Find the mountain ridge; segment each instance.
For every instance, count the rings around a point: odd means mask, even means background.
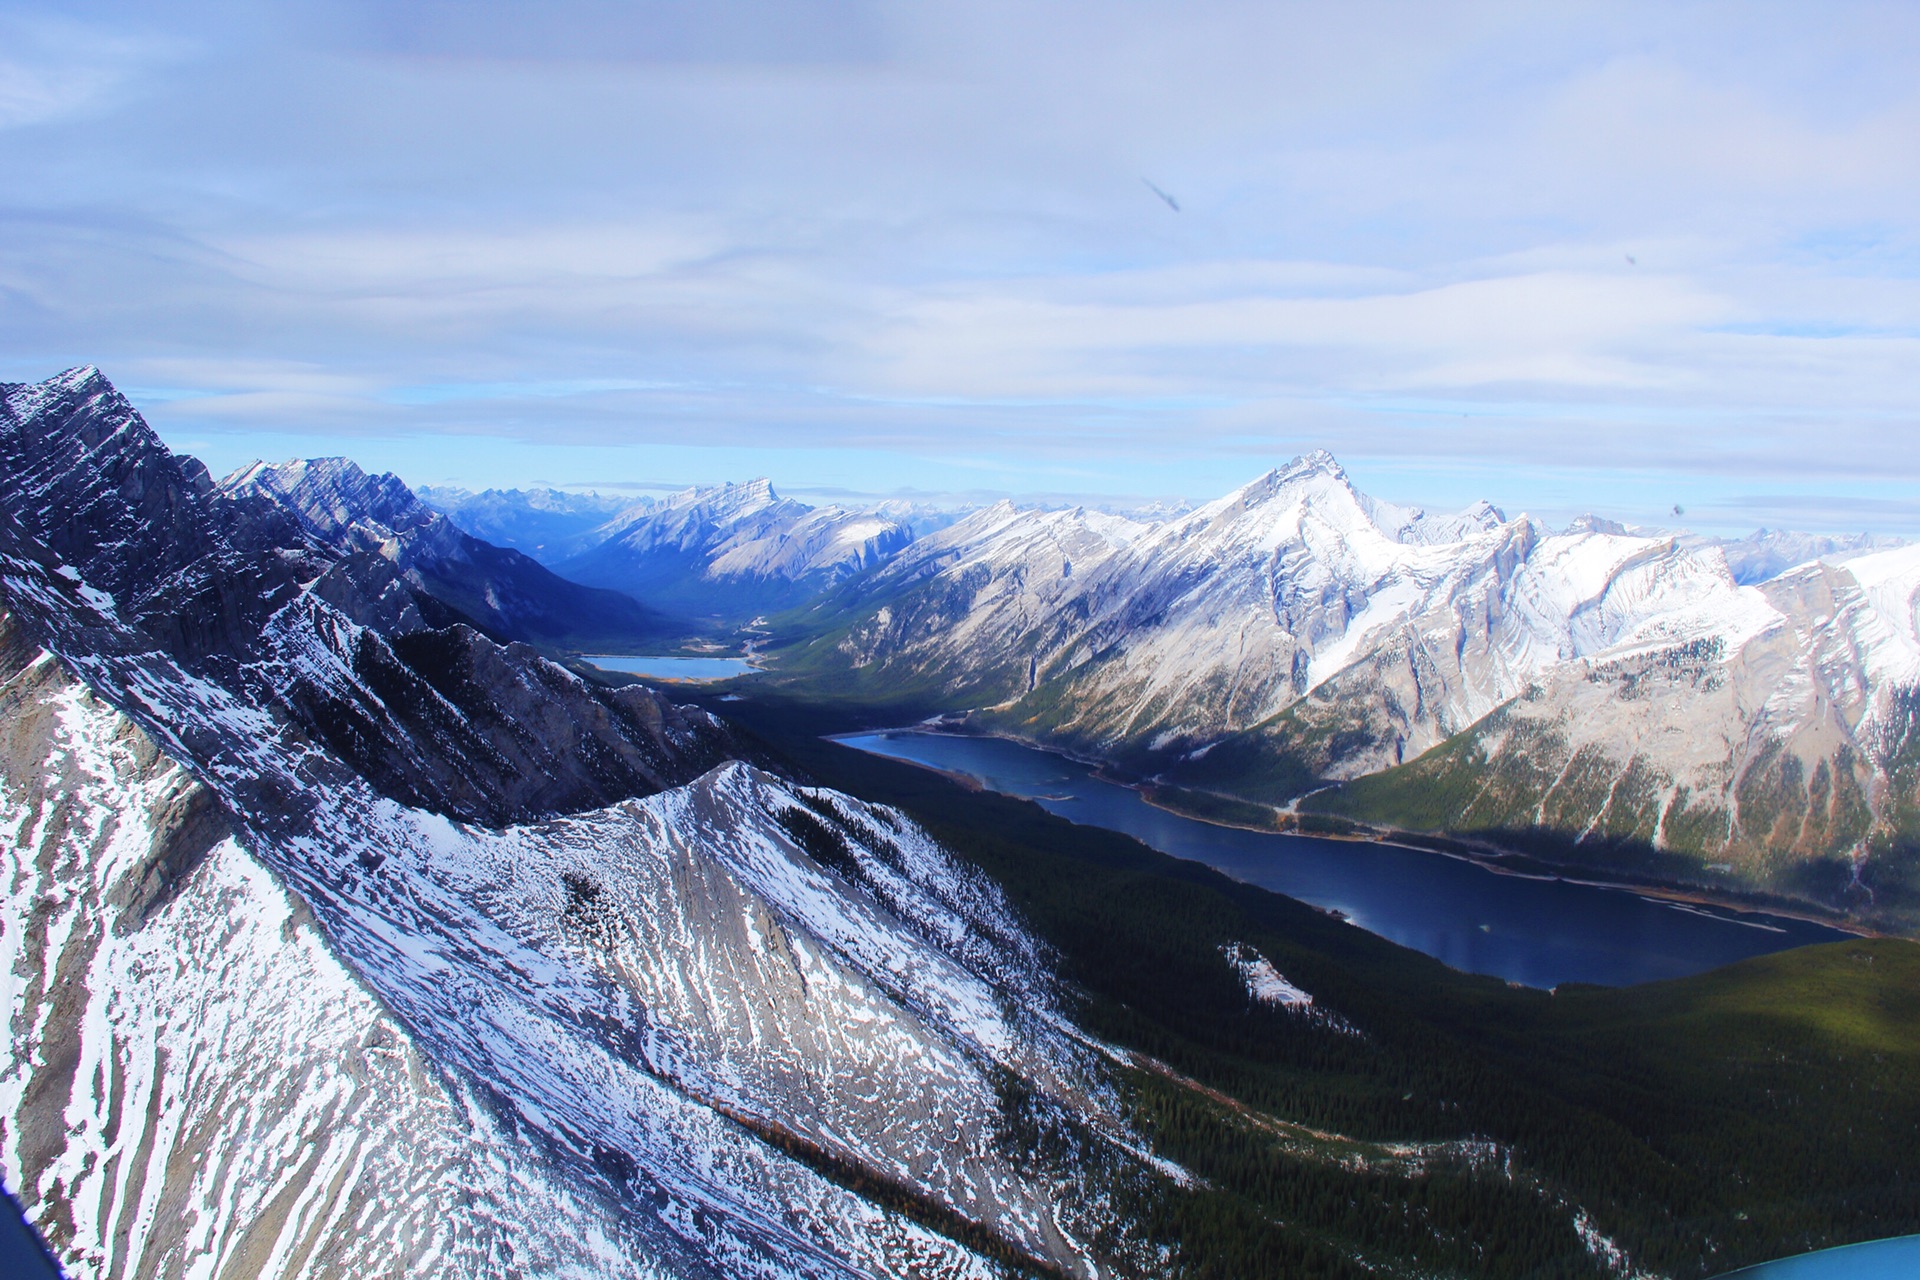
[[[1310,909],[1100,833],[821,741],[822,721],[759,704],[744,730],[640,688],[588,685],[525,646],[496,644],[408,579],[356,517],[343,541],[258,493],[228,494],[162,445],[111,388],[84,378],[1,390],[0,526],[0,826],[11,1043],[0,1063],[0,1166],[70,1266],[113,1274],[358,1275],[385,1271],[682,1277],[1004,1276],[1577,1274],[1670,1270],[1908,1221],[1913,1039],[1901,944],[1843,944],[1767,973],[1716,978],[1758,1013],[1668,983],[1650,1011],[1613,993],[1526,991],[1456,973]],[[1152,534],[1147,526],[1071,510],[1035,523],[1001,510],[983,524],[1026,533],[1027,566],[1090,576]],[[1900,604],[1898,564],[1852,605],[1868,621]],[[1635,1056],[1649,1031],[1671,1043],[1706,1024],[1682,1051]],[[1778,992],[1838,992],[1782,1019]],[[921,583],[954,567],[934,548]]]
[[[282,504],[255,493],[223,494],[196,461],[175,456],[97,371],[81,370],[38,385],[0,387],[0,457],[14,481],[0,492],[0,552],[33,573],[10,606],[21,624],[45,644],[55,629],[88,619],[75,636],[100,647],[101,661],[164,662],[192,681],[237,692],[345,760],[386,793],[463,819],[486,821],[590,807],[692,778],[720,757],[728,744],[717,722],[700,712],[685,717],[664,698],[636,685],[612,691],[587,685],[523,644],[497,645],[442,602],[414,585],[383,555],[321,544]],[[527,733],[525,721],[541,718],[547,737]]]
[[[1519,840],[1529,852],[1689,880],[1722,892],[1749,886],[1904,928],[1920,924],[1909,880],[1920,864],[1920,824],[1909,818],[1913,753],[1898,710],[1919,675],[1910,610],[1920,571],[1912,549],[1841,548],[1837,565],[1816,561],[1754,583],[1741,581],[1723,545],[1589,519],[1557,533],[1524,514],[1509,519],[1487,503],[1438,519],[1367,499],[1330,454],[1306,455],[1170,522],[1103,531],[1083,512],[1037,514],[1000,506],[926,538],[887,565],[784,619],[774,667],[796,688],[872,698],[893,689],[967,716],[972,724],[1109,762],[1139,778],[1281,805],[1318,790],[1312,807],[1407,828]],[[1496,777],[1494,814],[1460,808]]]
[[[281,504],[313,538],[343,553],[377,555],[387,559],[411,585],[455,610],[495,639],[553,646],[624,649],[677,640],[682,627],[627,595],[571,583],[515,549],[498,547],[472,536],[421,500],[394,474],[369,475],[345,458],[253,463],[220,481],[216,491],[228,496],[252,495]]]
[[[213,1260],[181,1214],[216,1213],[250,1236],[276,1237],[344,1274],[379,1252],[355,1243],[340,1194],[267,1151],[209,1184],[176,1172],[208,1163],[221,1132],[305,1132],[333,1154],[406,1148],[396,1127],[424,1124],[419,1141],[491,1160],[480,1191],[396,1243],[416,1263],[474,1244],[487,1267],[521,1249],[578,1274],[838,1276],[898,1273],[985,1277],[1000,1254],[1087,1276],[1103,1211],[1001,1144],[1003,1072],[1031,1093],[1032,1105],[1087,1134],[1086,1158],[1138,1164],[1140,1156],[1090,1053],[1058,1012],[1044,957],[991,885],[961,867],[905,818],[756,769],[716,719],[639,689],[595,690],[522,646],[500,647],[460,624],[431,629],[391,561],[324,548],[280,507],[247,493],[229,497],[167,453],[125,404],[84,379],[44,393],[6,387],[4,447],[50,463],[0,499],[0,648],[13,657],[4,692],[20,747],[0,762],[0,802],[30,842],[9,852],[11,871],[47,888],[11,904],[65,903],[57,930],[11,919],[0,935],[40,949],[19,955],[36,1026],[67,1027],[79,1001],[121,1074],[141,1037],[195,1035],[127,1003],[120,948],[72,926],[87,913],[127,901],[115,929],[165,950],[215,898],[247,902],[283,929],[224,935],[271,971],[300,910],[317,924],[327,983],[361,988],[392,1016],[396,1047],[440,1077],[423,1092],[379,1084],[364,1129],[333,1125],[302,1091],[235,1109],[245,1061],[218,1057],[140,1076],[158,1137],[116,1147],[118,1102],[69,1077],[66,1054],[12,1056],[0,1084],[6,1165],[69,1258]],[[271,587],[209,644],[149,634],[144,621],[180,576],[204,592],[228,572]],[[147,509],[194,534],[165,576],[119,575],[115,596],[75,566],[114,563],[96,533],[138,533]],[[211,974],[179,995],[234,1023],[311,1018],[297,990],[240,989]],[[201,1208],[115,1219],[73,1209],[117,1194],[113,1170],[137,1170],[144,1186],[200,1197]],[[510,1212],[505,1234],[478,1220],[514,1168],[526,1171],[555,1218],[550,1230]],[[316,1082],[359,1070],[352,1036],[374,1034],[358,1013],[316,1045]],[[421,643],[465,653],[478,696],[462,703],[444,671],[405,664]],[[177,806],[210,805],[205,837],[183,846],[145,797],[156,786]],[[875,1176],[946,1214],[946,1232],[848,1187]],[[43,1137],[44,1099],[64,1090],[78,1129]],[[61,519],[57,492],[96,494],[87,526]],[[363,717],[345,726],[317,711],[358,699]],[[429,1178],[400,1209],[425,1214],[437,1200]],[[333,591],[357,616],[315,594],[331,573],[353,588]],[[246,868],[248,855],[287,888],[297,907]],[[300,1189],[318,1216],[276,1210]],[[885,1102],[891,1126],[863,1122]],[[620,755],[647,749],[644,771]]]

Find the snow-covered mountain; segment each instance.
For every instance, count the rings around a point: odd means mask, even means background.
[[[420,486],[415,490],[419,498],[454,521],[463,530],[497,546],[515,549],[549,566],[591,548],[600,540],[595,531],[622,513],[652,507],[654,500],[648,497],[623,497],[540,488],[521,490],[488,489],[477,493],[456,486]]]
[[[380,556],[390,562],[411,585],[466,617],[496,638],[577,648],[634,647],[678,638],[682,627],[620,592],[588,587],[559,577],[525,554],[478,539],[420,500],[392,473],[370,476],[344,457],[269,463],[257,462],[220,481],[219,492],[230,497],[258,497],[280,504],[318,543],[350,556]]]
[[[557,571],[576,581],[617,590],[691,618],[737,622],[791,606],[885,561],[913,540],[907,525],[876,512],[833,506],[816,508],[780,496],[763,480],[688,490],[652,506],[624,512],[596,531],[597,546],[556,565]]]
[[[1500,842],[1607,867],[1637,870],[1728,889],[1755,889],[1851,911],[1882,925],[1913,929],[1920,921],[1920,608],[1920,547],[1899,547],[1829,564],[1815,561],[1740,590],[1751,612],[1743,624],[1680,611],[1664,627],[1544,672],[1521,694],[1418,761],[1314,800],[1321,807],[1410,825],[1497,836]],[[1324,713],[1316,708],[1250,751],[1246,736],[1222,745],[1224,767],[1237,774]]]
[[[1561,533],[1482,504],[1448,517],[1394,507],[1361,495],[1331,456],[1316,453],[1179,518],[1149,527],[1080,511],[1040,513],[999,506],[921,541],[883,568],[821,599],[781,662],[797,678],[973,710],[973,723],[1123,764],[1143,775],[1275,801],[1449,750],[1410,775],[1392,772],[1370,789],[1367,813],[1436,828],[1531,833],[1558,852],[1580,843],[1599,861],[1631,857],[1666,872],[1836,901],[1875,848],[1908,839],[1912,648],[1920,550],[1897,548],[1742,583],[1722,545],[1584,519]],[[1458,810],[1491,760],[1503,781],[1486,820],[1462,824]],[[1417,822],[1382,798],[1400,778],[1439,772],[1441,759],[1458,767],[1426,782]]]
[[[1027,512],[1003,504],[925,540],[881,570],[822,602],[817,614],[838,629],[795,654],[798,664],[843,665],[878,684],[930,687],[997,708],[996,715],[1104,753],[1136,746],[1179,754],[1265,720],[1411,632],[1420,638],[1425,689],[1402,708],[1401,745],[1418,750],[1480,718],[1549,664],[1607,645],[1667,606],[1671,587],[1657,573],[1725,580],[1724,565],[1708,553],[1651,570],[1652,553],[1672,544],[1597,534],[1552,535],[1525,517],[1510,522],[1486,504],[1446,518],[1380,503],[1357,492],[1334,460],[1323,454],[1299,460],[1179,519],[1149,526],[1087,511]]]
[[[0,1171],[70,1268],[89,1274],[749,1276],[998,1276],[1007,1264],[1089,1277],[1113,1266],[1112,1179],[1168,1176],[1139,1153],[1097,1055],[1067,1021],[1046,955],[993,884],[956,861],[900,813],[782,778],[740,760],[722,725],[639,690],[595,691],[523,646],[501,647],[461,624],[436,628],[395,560],[343,550],[305,502],[305,521],[247,485],[217,490],[197,463],[172,456],[97,372],[0,391],[0,823],[8,830],[0,918],[13,1037],[0,1066]],[[1070,1169],[1014,1139],[1010,1124],[1073,1132]]]
[[[940,694],[991,702],[1034,688],[1038,679],[1039,650],[1057,648],[1086,616],[1080,601],[1090,577],[1152,526],[1082,508],[1056,511],[1024,510],[1003,500],[911,545],[883,567],[815,600],[806,613],[828,637],[790,655],[794,665],[847,673],[875,693],[895,696],[930,689]]]
[[[1558,1092],[1531,1047],[1575,1060],[1644,1004],[1572,992],[1574,1033],[1515,1040],[1514,1025],[1562,1016],[1570,1001],[1454,974],[1296,904],[1186,873],[1163,876],[1116,837],[1055,857],[1036,837],[929,813],[967,842],[945,847],[903,811],[804,783],[707,714],[640,690],[591,687],[527,647],[489,640],[406,574],[401,496],[348,475],[221,488],[193,460],[172,456],[97,372],[79,369],[41,385],[0,387],[0,988],[10,1039],[0,1058],[0,1175],[74,1276],[1129,1277],[1220,1274],[1461,1275],[1503,1249],[1535,1271],[1602,1276],[1696,1267],[1760,1207],[1774,1218],[1740,1257],[1806,1233],[1849,1176],[1898,1165],[1898,1114],[1884,1165],[1858,1166],[1846,1137],[1882,1112],[1854,1041],[1725,1093],[1698,1083],[1775,1036],[1768,971],[1732,976],[1742,1006],[1693,1011],[1652,1055]],[[1081,578],[1106,579],[1180,525],[1002,508],[901,555],[894,599],[971,584],[1002,620],[1073,613]],[[1912,560],[1894,553],[1785,575],[1766,607],[1807,611],[1817,633],[1844,613],[1857,649],[1811,659],[1874,681],[1920,670]],[[1380,537],[1315,528],[1345,511],[1318,459],[1240,497],[1295,523],[1276,550],[1377,564],[1517,534],[1496,512],[1467,513],[1454,540],[1413,537],[1429,518],[1354,501]],[[1823,1141],[1781,1212],[1775,1182],[1722,1204],[1755,1164],[1686,1155],[1732,1103],[1822,1093]],[[1665,1095],[1698,1126],[1641,1130],[1582,1098],[1610,1077]],[[1651,696],[1721,658],[1657,643],[1601,655],[1649,659],[1638,686]],[[1666,1070],[1688,1028],[1733,1019],[1735,1049]],[[1861,944],[1788,975],[1870,969],[1891,944]],[[1881,739],[1915,760],[1913,718],[1880,714]],[[1672,1187],[1712,1212],[1675,1236]],[[1774,678],[1758,639],[1735,686]],[[1224,507],[1190,527],[1195,543],[1233,526]],[[1850,1008],[1881,994],[1865,981],[1843,992]],[[1252,739],[1228,734],[1201,762]]]
[[[1756,584],[1776,577],[1788,570],[1819,560],[1840,563],[1875,551],[1890,550],[1906,544],[1903,540],[1889,536],[1860,534],[1847,536],[1815,535],[1791,531],[1762,528],[1744,538],[1718,540],[1736,580],[1744,584]]]
[[[187,1273],[257,1251],[268,1275],[531,1272],[582,1275],[993,1275],[970,1248],[849,1192],[812,1166],[833,1160],[927,1196],[1020,1250],[1080,1273],[1092,1208],[1023,1173],[995,1133],[1002,1122],[994,1071],[1013,1072],[1097,1120],[1105,1114],[1082,1051],[1058,1030],[1040,960],[988,886],[964,874],[900,817],[729,764],[686,789],[553,823],[488,832],[383,800],[308,758],[290,778],[278,743],[200,764],[280,781],[322,801],[302,822],[283,814],[243,816],[237,844],[184,768],[42,652],[5,682],[12,750],[1,791],[8,828],[37,833],[8,854],[8,971],[26,980],[11,1011],[16,1037],[0,1082],[6,1174],[68,1265],[126,1274]],[[781,822],[840,841],[853,874],[826,871],[787,833]],[[190,710],[257,734],[269,725],[201,691]]]

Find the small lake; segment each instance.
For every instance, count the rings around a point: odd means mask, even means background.
[[[1380,843],[1261,833],[1213,825],[1153,808],[1136,791],[1095,777],[1093,767],[1011,741],[898,730],[837,738],[846,746],[971,777],[988,789],[1036,801],[1049,811],[1070,820],[1126,833],[1169,855],[1206,864],[1236,878],[1348,916],[1354,924],[1458,968],[1545,989],[1566,982],[1625,985],[1691,974],[1757,955],[1850,936],[1836,929],[1792,919],[1663,901],[1623,890],[1499,872],[1463,859]]]
[[[15,1280],[60,1280],[60,1271],[48,1255],[36,1232],[28,1222],[23,1208],[10,1192],[0,1187],[0,1275]]]
[[[1829,1249],[1758,1265],[1725,1275],[1721,1280],[1907,1280],[1920,1274],[1920,1236],[1905,1236]]]
[[[580,659],[604,670],[657,679],[696,682],[715,681],[753,673],[759,669],[743,658],[725,657],[602,655],[582,655]]]

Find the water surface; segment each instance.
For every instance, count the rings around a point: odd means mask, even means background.
[[[0,1275],[12,1280],[60,1280],[60,1271],[48,1254],[37,1233],[27,1220],[24,1209],[11,1193],[0,1187]]]
[[[740,657],[699,657],[676,655],[582,655],[582,660],[605,670],[658,679],[698,682],[714,681],[752,673],[759,669]]]
[[[898,730],[839,738],[847,746],[968,776],[991,790],[1035,800],[1050,812],[1078,822],[1124,832],[1169,855],[1205,863],[1233,877],[1348,916],[1354,924],[1458,968],[1542,988],[1573,981],[1617,986],[1681,976],[1786,948],[1848,937],[1839,930],[1794,919],[1658,900],[1625,890],[1499,872],[1463,859],[1381,843],[1243,831],[1185,818],[1150,806],[1137,791],[1094,777],[1093,767],[1011,741]]]
[[[1763,1264],[1728,1274],[1721,1280],[1907,1280],[1920,1275],[1920,1237],[1911,1235],[1829,1249]]]

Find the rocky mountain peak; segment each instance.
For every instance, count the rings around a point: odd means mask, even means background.
[[[1317,488],[1330,484],[1353,492],[1352,487],[1345,469],[1329,451],[1321,449],[1296,457],[1284,465],[1272,469],[1227,496],[1227,500],[1239,499],[1244,504],[1251,505],[1270,495]]]
[[[20,539],[48,550],[131,616],[143,617],[189,651],[222,651],[243,616],[251,617],[285,595],[281,588],[300,575],[306,540],[283,512],[254,503],[214,504],[212,480],[198,460],[173,454],[135,409],[98,371],[90,366],[67,371],[40,384],[0,384],[0,472],[10,480],[0,500]],[[218,581],[195,571],[212,557],[228,564]]]
[[[1569,534],[1596,533],[1611,535],[1626,535],[1631,531],[1621,522],[1591,513],[1586,513],[1577,517],[1568,524],[1565,531]]]
[[[95,365],[84,365],[70,368],[42,382],[35,384],[11,384],[8,388],[9,395],[19,394],[24,405],[77,397],[84,400],[111,399],[127,413],[133,412],[132,407],[118,392]]]
[[[331,457],[270,464],[258,461],[221,480],[219,490],[228,495],[252,494],[271,498],[293,513],[308,531],[326,542],[336,542],[350,529],[363,526],[376,542],[445,519],[421,501],[398,477],[388,472],[372,477],[347,458]]]
[[[1293,473],[1315,472],[1342,479],[1346,479],[1346,471],[1330,451],[1322,448],[1294,458],[1282,471]]]
[[[763,477],[743,482],[729,482],[712,486],[697,486],[672,495],[660,503],[661,511],[699,508],[717,518],[739,517],[784,501],[775,491],[769,479]]]
[[[685,715],[644,689],[592,690],[524,645],[496,644],[597,612],[608,630],[635,631],[656,621],[633,600],[563,582],[525,558],[470,539],[431,511],[429,524],[457,544],[457,556],[442,556],[428,540],[403,533],[392,548],[363,546],[364,514],[355,503],[394,519],[427,511],[392,477],[372,477],[338,460],[249,469],[252,483],[216,493],[198,463],[173,455],[125,400],[101,379],[65,376],[34,387],[4,387],[0,448],[0,551],[66,581],[69,587],[24,592],[18,610],[34,639],[73,657],[95,649],[150,655],[197,680],[282,715],[390,796],[462,819],[495,822],[591,807],[692,777],[719,758],[724,735],[702,714]],[[77,590],[109,617],[112,635],[89,635],[49,602]],[[314,535],[327,519],[346,525],[352,535],[334,540]]]

